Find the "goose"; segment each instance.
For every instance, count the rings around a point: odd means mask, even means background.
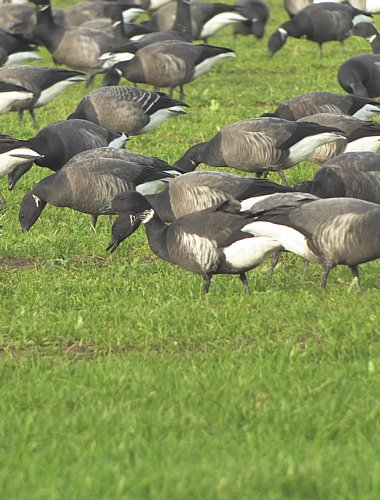
[[[358,198],[370,202],[380,204],[380,154],[372,152],[351,152],[337,156],[327,161],[316,173],[313,180],[301,182],[296,188],[302,191],[311,193],[321,198],[345,197],[354,198]]]
[[[83,28],[68,28],[55,21],[52,12],[50,0],[32,0],[36,4],[37,14],[37,19],[36,32],[39,40],[47,49],[50,53],[55,63],[62,64],[67,66],[73,69],[82,71],[87,74],[87,86],[92,84],[96,74],[103,72],[103,61],[99,59],[103,53],[110,52],[113,46],[119,44],[110,34],[105,32]]]
[[[127,86],[113,86],[111,87],[103,87],[93,90],[84,96],[73,113],[69,115],[68,119],[76,118],[88,120],[100,125],[109,130],[119,132],[123,132],[129,136],[136,135],[148,132],[152,130],[166,119],[175,116],[186,113],[181,106],[189,107],[185,102],[173,99],[162,93],[154,92]]]
[[[109,202],[119,193],[129,190],[135,190],[140,184],[168,177],[168,173],[149,166],[142,166],[124,159],[103,157],[89,158],[84,161],[80,157],[90,152],[86,151],[75,156],[62,168],[53,174],[46,177],[36,184],[23,198],[20,206],[19,221],[23,232],[27,231],[33,226],[48,203],[57,207],[67,207],[77,211],[92,215],[92,223],[95,228],[100,209]]]
[[[10,32],[18,32],[29,38],[33,38],[33,32],[36,22],[36,17],[34,9],[26,5],[16,4],[6,4],[1,6],[0,13],[0,27]]]
[[[25,99],[19,102],[14,102],[9,111],[17,111],[19,116],[19,121],[22,121],[24,109],[28,109],[32,117],[35,128],[38,128],[34,112],[35,108],[44,106],[57,96],[64,90],[69,87],[84,80],[81,72],[55,68],[31,66],[27,65],[16,65],[0,68],[0,81],[20,86],[30,91],[33,95],[30,99]]]
[[[162,259],[202,276],[204,281],[204,292],[208,293],[213,274],[238,274],[243,284],[246,293],[250,293],[246,272],[256,267],[275,252],[280,250],[281,246],[277,240],[270,238],[252,238],[241,231],[250,219],[245,213],[240,212],[240,204],[233,200],[229,200],[210,208],[181,217],[169,225],[165,224],[144,196],[137,192],[124,193],[124,203],[126,209],[113,224],[112,237],[107,249],[113,252],[124,239],[129,236],[143,223],[145,226],[150,247],[155,254]]]
[[[350,268],[358,289],[360,289],[359,274],[359,265],[380,257],[380,205],[353,198],[330,198],[316,200],[297,207],[279,207],[258,213],[255,220],[245,226],[243,230],[255,236],[274,238],[280,242],[285,250],[292,252],[311,262],[322,264],[324,269],[321,288],[325,289],[330,270],[338,265],[346,265]]]
[[[360,120],[347,115],[339,115],[331,113],[322,113],[299,119],[299,122],[313,122],[321,125],[339,128],[344,132],[346,139],[340,139],[321,146],[315,150],[309,158],[309,161],[319,164],[323,164],[329,159],[345,152],[366,151],[372,151],[376,152],[380,150],[380,123]]]
[[[34,52],[38,49],[35,43],[21,34],[16,33],[12,33],[4,29],[0,28],[0,55],[0,65],[7,65],[16,64],[26,60],[39,60],[40,56]]]
[[[364,11],[372,14],[380,12],[380,1],[378,0],[349,0],[348,3],[353,7]]]
[[[4,82],[0,81],[0,115],[9,111],[19,103],[19,101],[27,101],[33,99],[33,93],[29,90],[24,87],[19,86],[12,83]]]
[[[251,34],[258,39],[262,39],[265,33],[265,27],[268,21],[270,13],[269,8],[264,2],[263,0],[237,0],[236,4],[240,6],[242,15],[248,19],[245,21],[241,21],[233,25],[233,32],[234,36],[239,34],[244,35],[249,35]]]
[[[151,13],[157,11],[158,9],[171,2],[171,0],[134,0],[134,4],[141,6],[144,10]]]
[[[284,0],[283,3],[284,8],[288,14],[290,18],[292,18],[302,10],[306,7],[313,4],[313,0]]]
[[[192,171],[201,163],[213,166],[234,168],[250,172],[254,172],[261,175],[270,171],[277,171],[285,185],[287,182],[283,170],[291,167],[304,160],[320,145],[345,136],[340,130],[332,127],[326,127],[312,123],[301,123],[278,118],[262,117],[237,122],[223,128],[209,141],[192,146],[173,166],[184,171]]]
[[[342,42],[350,36],[350,31],[353,25],[357,22],[371,21],[369,17],[365,18],[365,13],[349,6],[342,5],[332,2],[324,2],[316,4],[310,5],[304,8],[290,20],[282,24],[271,36],[268,42],[268,47],[271,57],[282,47],[289,36],[298,39],[303,37],[318,44],[322,56],[322,44],[331,41],[338,41]]]
[[[369,54],[363,55],[353,56],[341,64],[338,71],[338,79],[340,84],[345,91],[351,94],[355,94],[360,96],[373,98],[374,97],[380,97],[380,54]]]
[[[278,106],[274,113],[266,113],[261,116],[272,116],[289,120],[297,120],[304,117],[319,113],[327,113],[346,114],[364,120],[368,120],[380,114],[380,103],[367,97],[352,95],[344,95],[334,92],[316,91],[298,95],[291,98]]]
[[[43,156],[34,149],[34,148],[27,145],[20,144],[19,141],[15,140],[11,137],[4,135],[0,135],[0,178],[1,178],[12,172],[15,167],[20,164],[28,163],[35,160],[39,159]]]
[[[170,87],[170,97],[172,97],[174,87],[179,86],[180,90],[179,98],[184,100],[184,93],[183,86],[209,71],[214,64],[226,58],[235,57],[235,52],[231,49],[202,44],[194,44],[178,40],[168,40],[160,42],[156,42],[138,50],[131,60],[118,63],[108,73],[104,81],[105,85],[118,83],[121,75],[134,83],[144,83],[153,85],[156,91],[162,87]]]
[[[86,120],[75,119],[70,121],[62,120],[48,124],[33,137],[26,140],[19,140],[13,139],[14,143],[14,148],[30,148],[42,155],[34,161],[36,165],[55,171],[59,170],[67,161],[80,152],[87,150],[105,146],[109,146],[118,148],[123,146],[127,138],[124,134],[112,132]],[[32,160],[16,167],[8,176],[8,187],[11,191],[15,186],[17,182],[33,165],[33,158]]]
[[[191,2],[192,35],[194,40],[202,40],[207,44],[207,39],[213,35],[225,26],[247,20],[240,12],[240,7],[221,3]],[[152,15],[149,26],[158,31],[169,31],[173,26],[176,10],[175,4],[171,3],[162,7]]]
[[[363,38],[367,40],[367,41],[371,46],[372,51],[375,55],[380,53],[380,34],[377,29],[373,24],[364,22],[360,22],[355,25],[351,30],[351,36],[358,36]]]

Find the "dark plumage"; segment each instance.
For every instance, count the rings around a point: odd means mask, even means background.
[[[352,198],[331,198],[308,203],[298,207],[280,207],[257,214],[257,219],[243,229],[256,236],[263,236],[277,239],[286,250],[301,256],[311,262],[321,263],[325,267],[321,286],[325,289],[330,270],[337,265],[348,265],[359,287],[359,265],[380,257],[380,205]]]
[[[68,118],[76,118],[88,120],[100,125],[110,130],[119,132],[121,131],[129,135],[135,135],[147,132],[153,129],[168,117],[186,113],[180,106],[189,106],[182,101],[173,99],[162,93],[153,92],[133,87],[119,86],[114,86],[110,87],[101,87],[90,92],[81,100],[76,109]]]
[[[113,144],[117,147],[122,147],[127,137],[119,133],[112,132],[100,126],[86,120],[63,120],[49,124],[38,132],[35,137],[25,140],[14,140],[14,148],[25,147],[30,148],[43,156],[35,160],[36,165],[55,171],[59,170],[67,161],[80,152]],[[9,189],[13,189],[20,178],[32,167],[33,161],[26,164],[18,166],[8,175],[8,185]]]
[[[268,7],[263,0],[237,0],[236,4],[240,6],[242,15],[248,19],[245,21],[241,21],[233,25],[233,31],[234,35],[253,35],[258,39],[262,39],[265,33],[265,26],[268,21],[270,12]]]
[[[380,103],[370,98],[353,95],[342,95],[334,92],[317,91],[309,93],[301,94],[289,99],[278,106],[274,113],[267,113],[263,116],[272,116],[289,120],[297,120],[301,118],[319,113],[331,113],[351,115],[357,118],[367,120],[380,113]]]
[[[355,94],[360,96],[373,98],[374,97],[380,97],[380,54],[368,54],[355,56],[342,63],[338,71],[338,79],[340,84],[345,91],[351,94]]]
[[[29,145],[5,135],[0,135],[0,178],[3,177],[11,172],[19,165],[27,164],[41,158],[40,153],[36,151],[33,147]]]
[[[322,51],[322,44],[331,41],[342,41],[350,36],[350,31],[357,16],[365,13],[349,6],[342,5],[332,2],[323,2],[305,7],[290,20],[282,24],[270,38],[268,44],[268,48],[271,55],[278,51],[285,43],[289,36],[297,39],[304,38],[317,43]]]
[[[373,53],[378,54],[380,53],[380,34],[374,24],[365,22],[361,22],[352,27],[351,35],[361,37],[367,40],[371,47]]]
[[[317,171],[313,180],[300,183],[296,188],[302,191],[309,192],[321,198],[344,197],[357,198],[374,203],[380,204],[380,154],[371,152],[357,152],[353,153],[345,153],[329,160]]]
[[[104,81],[106,85],[118,83],[121,75],[133,83],[144,83],[152,85],[156,89],[169,86],[171,96],[175,87],[180,86],[180,99],[184,98],[183,86],[211,69],[215,63],[226,58],[235,57],[234,51],[228,48],[199,44],[195,44],[178,40],[167,40],[150,44],[138,50],[131,60],[120,62],[108,70]]]
[[[216,274],[239,274],[245,289],[249,293],[248,283],[245,273],[257,266],[272,254],[280,249],[281,245],[275,240],[267,238],[251,238],[241,230],[250,221],[249,217],[239,211],[241,206],[236,202],[227,201],[214,207],[187,215],[176,220],[168,226],[163,222],[145,198],[138,193],[126,193],[124,199],[126,210],[113,225],[112,238],[107,250],[114,251],[121,242],[138,228],[141,223],[145,224],[150,247],[157,256],[192,272],[202,275],[204,280],[204,292],[208,292],[212,276]]]
[[[191,147],[174,165],[181,170],[192,171],[201,163],[218,167],[230,167],[260,174],[270,171],[278,171],[284,182],[286,182],[283,170],[291,167],[305,159],[320,145],[343,136],[342,132],[334,128],[322,126],[310,123],[301,123],[275,118],[257,118],[238,122],[223,128],[209,141]]]
[[[10,111],[20,105],[19,101],[29,101],[33,99],[33,92],[32,92],[24,87],[11,83],[0,81],[0,114]]]
[[[36,60],[41,58],[34,52],[37,50],[37,46],[34,41],[31,40],[19,33],[12,33],[4,29],[0,28],[0,65],[8,65],[18,63],[22,61],[35,59]]]

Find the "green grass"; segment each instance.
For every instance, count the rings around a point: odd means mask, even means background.
[[[380,487],[380,405],[379,262],[362,265],[362,294],[348,289],[351,279],[347,268],[332,271],[327,292],[320,291],[321,267],[312,265],[307,280],[302,279],[302,260],[292,255],[284,255],[272,279],[268,275],[268,263],[249,274],[254,293],[247,298],[237,277],[215,276],[208,297],[203,295],[201,278],[156,259],[149,249],[142,229],[110,256],[104,251],[111,233],[108,218],[101,218],[96,233],[91,230],[89,216],[48,206],[30,232],[21,235],[18,222],[18,208],[24,193],[49,172],[34,167],[9,194],[4,179],[0,182],[8,205],[0,218],[0,385],[0,496],[5,499],[249,499],[378,499]],[[211,138],[221,126],[270,111],[292,95],[319,89],[341,92],[336,76],[338,66],[352,54],[370,52],[363,39],[349,39],[342,50],[339,43],[325,44],[323,59],[313,42],[291,40],[270,60],[265,49],[268,36],[287,16],[272,0],[271,19],[262,43],[250,38],[232,39],[230,28],[213,37],[209,43],[235,48],[237,55],[186,87],[186,101],[192,106],[187,116],[169,120],[151,133],[131,139],[129,148],[174,162],[192,144]],[[87,90],[79,84],[36,113],[41,127],[70,114]],[[28,116],[19,127],[15,113],[0,116],[0,131],[23,139],[36,134]],[[291,184],[313,177],[316,167],[306,162],[286,172]],[[41,64],[52,64],[45,50]]]

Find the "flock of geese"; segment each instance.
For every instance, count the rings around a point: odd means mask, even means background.
[[[291,252],[323,267],[322,288],[326,287],[330,270],[338,265],[348,265],[359,289],[359,264],[380,258],[380,124],[368,120],[380,114],[380,74],[380,36],[373,23],[371,13],[380,11],[375,1],[355,5],[286,1],[285,7],[290,17],[269,37],[268,48],[271,57],[283,47],[288,37],[308,39],[317,43],[322,51],[323,43],[334,40],[342,41],[353,35],[364,37],[371,45],[373,53],[354,57],[343,63],[338,72],[339,81],[347,94],[319,91],[292,97],[270,113],[228,125],[207,141],[192,146],[172,165],[159,158],[136,153],[123,149],[128,136],[148,133],[168,118],[186,113],[185,86],[225,59],[236,56],[232,49],[207,44],[208,39],[222,27],[232,23],[234,33],[263,38],[270,8],[261,0],[241,0],[235,5],[177,0],[177,4],[148,0],[140,0],[131,4],[126,0],[89,0],[65,9],[53,9],[49,0],[31,0],[35,6],[0,2],[0,113],[17,112],[20,122],[25,111],[29,112],[37,129],[35,109],[47,104],[67,88],[85,80],[90,87],[96,74],[103,73],[103,86],[89,91],[66,119],[50,123],[29,139],[21,140],[5,134],[0,137],[0,177],[7,177],[9,191],[35,165],[53,170],[23,196],[19,213],[21,229],[28,232],[48,204],[91,214],[94,228],[101,214],[117,215],[108,249],[112,252],[143,223],[151,249],[158,257],[202,276],[206,293],[214,274],[238,274],[246,293],[250,293],[246,273],[270,257],[276,263],[281,252]],[[289,187],[284,171],[306,159],[321,165],[313,180]],[[36,51],[39,45],[45,46],[55,63],[65,65],[68,69],[27,65],[26,61],[40,58]],[[221,171],[195,170],[200,164],[230,168],[255,174],[252,178]],[[150,21],[137,24],[132,22],[141,12],[151,12]],[[265,179],[269,172],[279,172],[282,184]],[[141,83],[153,86],[151,91],[132,86]],[[120,85],[121,78],[127,78],[129,85]],[[179,90],[179,99],[174,98],[174,89]]]

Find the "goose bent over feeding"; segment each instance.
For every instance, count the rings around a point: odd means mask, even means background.
[[[279,105],[277,109],[272,113],[266,113],[262,116],[272,116],[289,120],[297,120],[304,117],[320,113],[332,113],[350,115],[360,119],[367,120],[372,118],[380,113],[380,102],[374,100],[367,97],[352,95],[344,95],[333,92],[319,91],[309,93],[301,94],[291,98]]]
[[[123,132],[128,135],[136,135],[148,132],[152,130],[166,119],[175,116],[186,113],[181,106],[189,107],[185,102],[173,99],[163,93],[144,90],[133,87],[119,86],[114,86],[110,87],[103,87],[93,90],[83,97],[76,109],[67,119],[77,118],[88,120],[110,130],[118,132]]]
[[[297,187],[298,190],[311,193],[321,198],[344,197],[357,198],[374,203],[380,204],[380,153],[368,152],[354,152],[350,153],[345,153],[329,160],[316,172],[313,180],[301,182]]]
[[[365,97],[380,97],[380,54],[369,54],[354,56],[341,64],[338,71],[338,79],[340,84],[345,91],[349,93]]]
[[[240,204],[235,201],[227,201],[208,209],[190,214],[175,220],[172,224],[166,225],[144,197],[139,193],[125,193],[125,200],[126,212],[120,215],[113,225],[111,242],[106,249],[114,251],[121,242],[135,231],[142,222],[145,226],[149,243],[153,252],[162,259],[202,276],[204,281],[204,290],[206,294],[209,290],[211,279],[214,274],[238,274],[244,286],[245,291],[249,293],[246,272],[256,267],[275,252],[281,249],[281,245],[277,240],[270,238],[247,238],[242,230],[251,219],[240,211]],[[112,204],[108,209],[112,210]]]
[[[352,198],[332,198],[318,200],[296,207],[280,207],[257,214],[256,220],[247,225],[244,230],[255,236],[263,236],[277,239],[282,245],[284,249],[301,256],[308,261],[322,264],[324,269],[321,287],[326,288],[328,277],[331,269],[339,265],[347,265],[351,270],[358,287],[360,288],[358,266],[363,263],[380,258],[380,205]]]
[[[341,131],[335,128],[327,127],[312,123],[302,123],[275,118],[262,117],[241,121],[224,127],[209,141],[192,146],[173,166],[184,171],[192,171],[201,163],[217,167],[228,167],[256,173],[260,175],[270,171],[277,171],[285,183],[287,183],[283,170],[289,168],[306,159],[320,145],[337,139],[341,137],[345,137]]]
[[[322,44],[331,41],[339,41],[341,42],[350,36],[350,30],[356,22],[363,21],[365,12],[343,5],[332,2],[323,2],[308,6],[303,9],[290,20],[282,24],[270,38],[268,44],[268,48],[271,55],[278,51],[285,43],[289,36],[297,39],[304,38],[314,42],[318,43],[322,55]],[[369,16],[366,20],[370,21]]]
[[[333,157],[346,152],[365,151],[371,151],[376,152],[380,150],[380,123],[369,121],[365,121],[346,115],[341,115],[329,113],[322,113],[299,119],[299,122],[307,121],[317,123],[321,125],[335,127],[343,131],[347,139],[340,139],[321,146],[315,150],[308,160],[318,164],[323,164],[328,160]]]
[[[247,18],[247,20],[238,22],[233,25],[233,32],[235,36],[239,34],[244,35],[254,35],[258,40],[262,39],[265,33],[265,27],[269,18],[269,8],[263,0],[237,0],[236,5],[240,6],[242,15]]]
[[[363,38],[367,40],[371,47],[372,53],[376,54],[380,54],[380,34],[377,29],[372,23],[360,22],[354,26],[351,30],[351,36],[358,36]]]
[[[135,190],[138,185],[150,181],[168,177],[169,174],[151,167],[143,167],[135,163],[116,158],[90,158],[85,161],[81,161],[77,158],[95,150],[80,153],[71,159],[62,169],[38,182],[22,199],[19,214],[19,220],[22,231],[27,231],[33,226],[48,203],[57,207],[67,207],[80,212],[91,214],[94,228],[101,208],[108,203],[118,194],[130,190]]]
[[[123,146],[127,138],[124,134],[109,131],[100,126],[86,120],[81,120],[77,119],[68,121],[64,120],[59,121],[49,124],[38,132],[35,137],[25,140],[18,140],[14,139],[14,148],[25,147],[30,148],[38,153],[42,156],[34,160],[38,166],[48,168],[51,170],[56,171],[63,167],[67,161],[80,152],[109,145],[118,148]],[[33,165],[33,161],[30,161],[13,169],[8,176],[8,187],[11,191],[15,186],[17,182]]]

